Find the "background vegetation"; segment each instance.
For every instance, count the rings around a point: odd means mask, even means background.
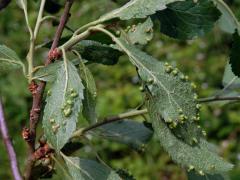
[[[209,33],[206,37],[186,42],[177,41],[159,34],[157,29],[155,30],[154,39],[145,49],[156,58],[173,63],[183,72],[188,75],[198,86],[198,90],[200,97],[206,97],[212,95],[222,87],[222,78],[227,58],[230,45],[230,36],[220,32],[216,26],[213,32]],[[142,151],[137,152],[123,145],[116,144],[108,141],[94,141],[95,150],[106,163],[114,168],[124,168],[134,175],[137,179],[146,180],[169,179],[173,180],[178,179],[186,179],[185,171],[175,165],[157,142],[153,139],[147,147]],[[141,96],[138,90],[139,86],[136,81],[136,75],[134,67],[130,65],[126,57],[122,57],[118,65],[108,68],[102,65],[92,64],[90,67],[96,79],[98,90],[98,102],[97,109],[100,117],[117,114],[136,107],[141,103]],[[235,165],[234,169],[230,172],[231,179],[240,179],[240,108],[239,103],[216,103],[204,105],[201,112],[201,125],[207,131],[208,139],[219,145],[219,151],[222,156]],[[2,70],[0,74],[0,95],[3,99],[7,122],[17,155],[20,166],[22,169],[25,162],[26,152],[26,145],[21,136],[21,130],[28,121],[28,116],[31,105],[31,96],[27,89],[27,81],[22,77],[21,72],[15,71],[10,72]],[[28,35],[22,12],[14,0],[8,8],[0,12],[0,44],[5,44],[13,49],[23,58],[26,53],[28,46]],[[76,2],[73,7],[71,20],[68,25],[74,29],[90,21],[95,19],[106,12],[119,5],[109,0],[90,0]],[[4,147],[2,141],[0,141],[0,179],[11,179],[11,173],[7,155]],[[52,21],[44,24],[39,37],[39,44],[51,40],[55,31]],[[240,19],[240,0],[231,0],[226,2],[228,3]],[[32,2],[29,9],[30,17],[34,20],[36,16],[37,4]],[[40,50],[34,61],[41,64],[46,56],[47,48],[45,52]],[[87,147],[83,150],[82,155],[88,151]],[[69,31],[65,31],[65,35],[69,34]],[[160,25],[155,24],[156,27]]]

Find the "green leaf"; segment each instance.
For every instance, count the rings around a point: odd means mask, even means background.
[[[115,172],[111,169],[95,161],[81,158],[75,157],[68,157],[64,155],[63,157],[65,161],[71,176],[72,176],[73,180],[121,180],[121,179],[117,174],[116,172]]]
[[[78,114],[82,105],[83,93],[84,88],[82,84],[81,80],[75,67],[70,61],[67,61],[66,66],[63,63],[57,71],[56,79],[53,84],[48,96],[46,100],[47,102],[44,111],[43,121],[43,125],[44,131],[49,143],[58,151],[64,146],[72,135],[72,134],[76,129],[76,125],[78,118]]]
[[[137,44],[144,45],[148,43],[153,37],[153,24],[151,19],[149,17],[146,21],[137,25],[133,25],[131,29],[128,30],[127,35],[127,39],[133,44]]]
[[[195,172],[192,171],[187,173],[188,177],[188,180],[224,180],[229,178],[224,178],[226,177],[220,174],[216,174],[212,175],[208,174],[204,175],[200,175]]]
[[[155,108],[150,105],[149,110],[150,116],[153,120],[153,126],[157,136],[165,150],[169,153],[172,159],[179,164],[187,168],[196,170],[197,172],[207,174],[205,173],[213,174],[226,172],[232,169],[232,165],[226,162],[221,158],[218,157],[218,155],[211,151],[204,139],[201,138],[196,146],[192,146],[185,143],[176,137],[167,126],[165,122],[160,118],[158,112]],[[152,102],[149,103],[152,104]]]
[[[230,63],[232,68],[232,72],[237,76],[240,77],[240,52],[239,54],[240,50],[240,36],[237,31],[233,34],[233,42],[230,55],[230,59],[229,63]]]
[[[96,63],[100,63],[106,65],[113,65],[117,63],[119,59],[120,56],[122,56],[122,53],[116,49],[113,48],[108,45],[102,44],[98,42],[90,40],[83,40],[74,47],[74,49],[78,51],[81,54],[82,58],[87,60],[88,61]]]
[[[240,33],[240,25],[237,18],[232,11],[228,6],[223,0],[211,0],[214,2],[221,13],[222,14],[218,22],[219,27],[224,31],[232,34],[235,32],[235,28],[236,30],[237,28]]]
[[[127,53],[130,58],[131,62],[138,68],[138,72],[144,84],[143,85],[146,90],[149,90],[154,98],[156,98],[155,106],[159,108],[160,113],[163,117],[165,121],[169,123],[169,127],[174,128],[175,133],[182,136],[181,138],[188,143],[191,144],[197,139],[199,138],[199,131],[193,123],[195,121],[199,120],[199,116],[198,113],[200,106],[196,101],[197,96],[194,91],[187,79],[189,78],[183,75],[178,69],[174,68],[168,64],[162,63],[131,45],[127,44],[123,41],[121,41],[122,46],[123,50]],[[192,82],[192,86],[196,86],[193,84]]]
[[[229,63],[229,61],[225,67],[225,69],[222,83],[224,87],[225,90],[234,90],[238,88],[240,88],[240,78],[234,75],[234,73],[232,71],[231,65]]]
[[[161,24],[161,32],[171,37],[184,40],[187,39],[192,39],[196,37],[204,35],[212,29],[216,21],[217,21],[221,14],[211,1],[207,0],[199,0],[195,2],[191,0],[181,2],[177,2],[167,5],[167,9],[158,12],[156,16],[160,20]]]
[[[165,66],[162,62],[159,62],[150,56],[121,40],[114,38],[115,42],[125,51],[130,58],[130,60],[138,69],[139,75],[143,82],[144,87],[147,92],[148,106],[149,113],[153,123],[154,130],[164,149],[168,152],[174,161],[185,167],[194,167],[197,171],[207,173],[213,174],[221,172],[225,172],[231,169],[232,165],[226,162],[213,152],[212,147],[203,138],[200,134],[200,130],[193,121],[196,117],[197,112],[196,103],[194,100],[194,95],[189,82],[186,82],[186,78],[179,72],[172,70],[169,65]],[[187,116],[186,117],[182,124],[181,115]],[[193,142],[189,144],[189,140],[193,140]]]
[[[157,11],[165,9],[167,4],[177,1],[178,0],[147,0],[149,1],[143,0],[131,0],[131,1],[127,3],[123,6],[99,18],[101,22],[116,18],[120,18],[122,20],[128,20],[134,18],[145,18],[150,15],[157,13],[155,12]]]
[[[17,68],[21,68],[21,66],[24,70],[25,68],[25,67],[16,53],[16,52],[4,45],[0,45],[0,68],[4,70],[8,70]]]
[[[143,149],[152,137],[153,134],[153,130],[145,126],[144,123],[137,122],[132,120],[121,120],[123,121],[119,121],[107,124],[104,125],[91,131],[91,133],[95,133],[94,134],[103,138],[107,139],[121,143],[127,144],[128,145],[135,149],[139,150]]]
[[[97,91],[95,81],[92,74],[89,69],[85,66],[83,62],[81,61],[79,66],[80,70],[80,76],[83,82],[84,87],[85,87],[84,91],[83,110],[83,115],[90,123],[94,123],[97,122],[97,116],[95,108],[96,107],[96,103]]]
[[[53,82],[56,78],[56,73],[63,65],[63,61],[57,61],[57,62],[50,64],[49,65],[45,67],[41,67],[34,72],[33,75],[33,79],[35,79],[48,82]],[[74,65],[78,65],[79,64],[79,60],[78,59],[74,59],[76,60],[71,61]]]

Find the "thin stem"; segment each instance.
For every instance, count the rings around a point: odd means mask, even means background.
[[[0,102],[0,129],[4,143],[6,147],[10,161],[11,169],[15,180],[21,180],[22,178],[20,174],[17,162],[16,154],[13,147],[12,143],[10,139],[7,126],[5,121],[3,109],[1,101]]]
[[[25,19],[29,33],[30,33],[30,39],[32,39],[33,35],[33,31],[30,25],[28,15],[27,7],[25,1],[27,0],[21,0],[20,2],[22,6],[24,13]]]
[[[31,179],[32,175],[32,170],[35,163],[35,159],[33,158],[32,157],[35,150],[35,146],[36,132],[38,121],[39,123],[40,116],[42,109],[42,103],[43,93],[45,89],[46,83],[42,81],[41,81],[38,86],[35,93],[34,92],[33,97],[32,108],[30,114],[30,127],[31,143],[31,147],[29,147],[30,152],[28,156],[28,160],[26,166],[26,168],[24,174],[24,178],[27,180]],[[69,12],[74,1],[75,0],[66,0],[64,10],[64,12],[62,16],[54,38],[50,51],[54,50],[58,45],[60,39],[62,35],[63,30],[68,20],[70,15]],[[49,58],[47,58],[45,62],[45,66],[49,65],[53,61]]]
[[[212,97],[204,98],[197,100],[201,103],[205,103],[219,101],[240,101],[240,96],[225,97],[217,96]]]
[[[91,22],[81,27],[74,32],[73,37],[78,35],[80,33],[84,31],[90,27],[93,26],[95,26],[102,23],[102,21],[101,20],[98,20]]]
[[[42,22],[43,20],[43,16],[44,8],[46,1],[47,0],[42,0],[41,3],[38,16],[37,19],[34,31],[34,38],[35,40],[37,36]]]
[[[84,134],[89,131],[104,125],[115,122],[116,121],[118,121],[124,119],[141,115],[148,113],[147,109],[142,109],[144,110],[136,110],[128,112],[113,116],[105,118],[101,121],[90,126],[83,129],[80,129],[75,132],[72,137],[78,137]]]

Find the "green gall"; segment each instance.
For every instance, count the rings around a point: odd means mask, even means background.
[[[183,112],[183,111],[180,107],[178,110],[179,114],[182,114]]]
[[[201,108],[201,104],[197,104],[196,107],[198,110]]]
[[[53,125],[52,128],[53,132],[56,133],[60,127],[59,125]]]
[[[194,94],[194,100],[197,100],[198,99],[198,95],[196,94]]]
[[[202,132],[203,136],[207,136],[207,135],[206,131],[202,130]]]
[[[181,75],[180,78],[181,80],[185,80],[185,76],[183,75]]]
[[[210,167],[211,170],[214,170],[215,168],[214,164],[213,166],[212,164]]]
[[[192,137],[192,142],[196,144],[198,143],[198,140],[194,137],[193,139]]]
[[[67,104],[72,106],[74,104],[72,100],[67,100]]]
[[[169,63],[167,62],[164,63],[165,66],[169,66]]]
[[[186,75],[184,78],[185,81],[188,81],[189,80],[189,76]]]
[[[49,121],[51,122],[49,123],[55,123],[55,119],[51,118]]]
[[[174,121],[170,118],[169,117],[166,121],[166,123],[172,123]]]
[[[178,73],[178,70],[176,69],[175,68],[172,72],[172,73],[175,77]]]
[[[198,173],[200,174],[198,175],[204,176],[205,175],[201,169]]]
[[[171,128],[169,129],[175,129],[176,128],[178,124],[174,121],[174,122],[171,123],[169,127]]]
[[[165,68],[165,72],[167,73],[171,73],[172,69],[171,66],[169,66]]]
[[[145,33],[149,33],[152,32],[152,28],[147,28],[146,30],[145,28]]]
[[[195,89],[197,88],[197,85],[196,84],[192,82],[191,85],[192,88]]]
[[[120,31],[116,31],[116,35],[120,35],[122,33]]]
[[[154,81],[154,79],[153,78],[149,78],[148,81],[148,83],[152,84]]]
[[[74,98],[75,98],[79,95],[75,92],[73,92],[73,94],[72,92],[70,96]]]
[[[189,172],[195,169],[193,165],[190,165],[188,168],[188,172]]]
[[[141,92],[144,92],[144,87],[142,86],[140,86],[139,89]]]
[[[71,115],[72,111],[69,107],[67,110],[66,108],[63,112],[63,113],[65,117],[69,117]]]
[[[47,96],[51,96],[52,93],[51,90],[48,90],[47,92]]]

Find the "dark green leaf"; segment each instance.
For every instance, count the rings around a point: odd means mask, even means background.
[[[63,156],[63,157],[65,161],[71,176],[72,176],[73,180],[120,180],[122,179],[118,176],[116,172],[115,172],[109,168],[95,161],[86,159],[81,159],[77,157],[68,157],[64,155]]]
[[[207,0],[199,0],[195,2],[191,0],[180,2],[176,2],[168,5],[166,9],[157,13],[157,16],[161,23],[161,32],[171,37],[179,39],[191,39],[195,37],[202,36],[211,30],[221,14],[211,1]]]
[[[45,4],[44,10],[49,13],[52,14],[58,13],[62,7],[62,5],[61,5],[55,0],[47,0]]]
[[[95,81],[92,74],[89,69],[85,66],[83,62],[81,61],[79,66],[80,70],[80,75],[83,82],[84,87],[85,87],[84,91],[83,110],[83,115],[90,123],[94,123],[97,122],[97,116],[95,108],[96,107],[96,103],[97,91]]]
[[[131,120],[124,120],[120,121],[107,124],[104,125],[91,131],[92,132],[98,136],[114,141],[121,143],[123,143],[129,145],[133,148],[139,150],[143,149],[145,145],[152,137],[153,133],[152,129],[150,129],[147,127],[142,123]]]
[[[238,32],[236,31],[233,35],[233,42],[230,55],[230,60],[229,64],[230,62],[232,69],[232,73],[233,71],[234,75],[240,77],[240,52],[239,54],[240,50],[240,37]]]
[[[83,40],[74,47],[77,51],[81,54],[82,58],[87,60],[90,62],[98,63],[106,65],[113,65],[117,63],[119,59],[120,56],[122,56],[122,52],[119,51],[113,48],[108,45],[102,44],[98,42],[89,40]]]
[[[47,103],[44,110],[43,122],[43,126],[45,134],[50,144],[58,151],[64,146],[72,135],[72,134],[76,129],[76,125],[78,118],[78,114],[82,105],[83,93],[84,88],[82,84],[81,80],[75,67],[70,61],[67,61],[67,65],[62,64],[57,71],[56,79],[48,95],[47,100],[46,98]]]
[[[234,75],[234,72],[233,74],[231,66],[228,62],[227,65],[226,64],[224,75],[222,84],[223,84],[225,90],[233,90],[239,88],[240,88],[240,78]]]
[[[189,171],[191,172],[188,172],[188,180],[224,180],[226,179],[223,175],[219,174],[209,175],[211,174],[201,175],[200,175],[193,171]]]

